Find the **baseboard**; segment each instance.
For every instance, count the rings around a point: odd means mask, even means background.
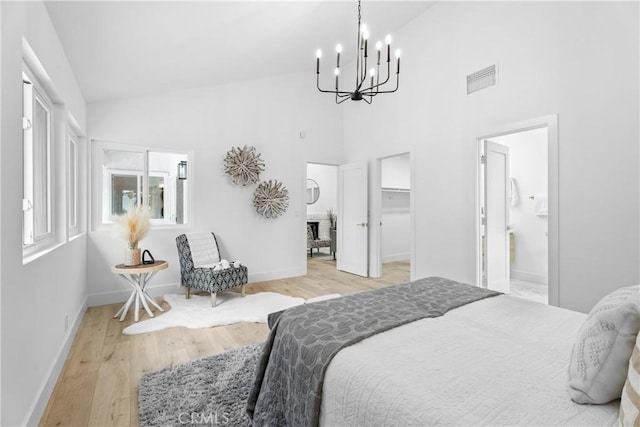
[[[386,255],[381,257],[383,263],[393,262],[398,261],[406,261],[410,260],[410,253],[398,253],[400,254],[396,254]]]
[[[76,315],[72,325],[65,338],[64,343],[59,352],[56,359],[49,372],[38,394],[38,396],[32,405],[23,424],[27,426],[38,426],[43,415],[57,381],[61,373],[80,324],[87,309],[87,296],[84,300]]]
[[[122,290],[89,294],[87,303],[88,307],[93,307],[118,303],[125,303],[131,294],[131,289],[124,289]],[[176,293],[180,288],[177,282],[176,283],[152,285],[152,284],[146,287],[147,290],[152,297],[156,297],[161,296],[167,293]]]
[[[302,276],[306,274],[306,268],[304,267],[285,270],[280,270],[267,272],[255,273],[253,274],[249,271],[249,284],[266,281],[272,280],[283,279],[293,277]]]
[[[131,294],[131,289],[124,289],[122,290],[90,294],[87,298],[87,306],[90,307],[126,302]],[[249,284],[253,283],[287,278],[305,275],[306,273],[305,268],[296,268],[298,269],[282,270],[249,274]],[[176,282],[174,283],[153,285],[151,284],[146,288],[152,297],[158,297],[168,293],[176,293],[180,291],[180,285]]]
[[[511,269],[510,274],[510,278],[513,279],[525,281],[544,285],[548,285],[548,278],[544,275],[524,271],[516,270]]]

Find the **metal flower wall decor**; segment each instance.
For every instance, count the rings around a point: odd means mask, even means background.
[[[259,184],[254,193],[254,199],[253,203],[257,213],[267,218],[275,218],[285,213],[289,205],[289,200],[288,191],[284,185],[276,180],[270,180],[268,181],[264,181]]]
[[[258,182],[260,173],[265,171],[265,162],[260,157],[262,153],[256,153],[255,147],[245,145],[243,148],[235,147],[228,151],[224,160],[224,169],[226,173],[236,185],[244,186]]]

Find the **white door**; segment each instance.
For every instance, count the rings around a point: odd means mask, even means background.
[[[359,275],[364,277],[368,277],[368,172],[366,163],[359,163],[338,166],[338,207],[337,230],[337,266],[339,270]]]
[[[510,286],[509,230],[509,151],[508,147],[485,139],[484,155],[485,159],[485,186],[484,197],[485,229],[485,274],[487,288],[508,294]]]

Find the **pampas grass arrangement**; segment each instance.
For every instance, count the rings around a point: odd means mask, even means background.
[[[129,208],[125,214],[113,217],[113,221],[115,225],[114,230],[117,236],[127,241],[129,249],[136,249],[140,240],[144,239],[150,228],[150,213],[148,209],[141,206]]]

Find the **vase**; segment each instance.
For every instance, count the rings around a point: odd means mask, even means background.
[[[141,250],[136,245],[132,247],[130,245],[126,250],[125,255],[125,259],[124,266],[136,266],[142,264],[141,255]]]

